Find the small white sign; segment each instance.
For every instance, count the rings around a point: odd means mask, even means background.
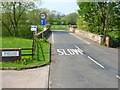
[[[33,25],[31,25],[31,31],[37,31],[37,26]]]
[[[2,51],[2,56],[5,57],[10,57],[15,56],[19,56],[19,51]]]

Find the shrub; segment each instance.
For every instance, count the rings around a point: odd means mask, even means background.
[[[117,48],[115,47],[120,47],[120,39],[119,34],[118,36],[119,31],[110,31],[112,32],[107,32],[107,36],[111,37],[110,38],[110,44],[109,42],[110,46],[110,47]]]
[[[33,32],[31,30],[31,26],[29,25],[21,25],[19,31],[19,35],[21,36],[18,36],[24,38],[28,39],[32,39],[33,37]]]
[[[85,20],[81,18],[77,20],[77,27],[82,30],[87,30],[87,22],[83,21]]]

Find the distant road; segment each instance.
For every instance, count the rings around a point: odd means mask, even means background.
[[[49,83],[51,88],[118,88],[118,81],[120,78],[118,75],[118,51],[117,49],[109,48],[104,47],[96,44],[91,41],[81,37],[79,37],[72,33],[70,33],[66,31],[61,31],[53,30],[49,40],[53,45],[52,56],[52,63],[50,67],[50,81]]]

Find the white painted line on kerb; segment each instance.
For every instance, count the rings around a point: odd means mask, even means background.
[[[72,33],[70,33],[70,34],[83,41],[87,43],[87,44],[91,44],[91,43],[85,40],[84,40],[81,38],[77,36]]]
[[[98,65],[102,68],[105,69],[105,67],[104,66],[100,64],[92,58],[89,56],[88,57],[88,58]]]
[[[52,42],[54,45],[54,36],[52,31]]]
[[[119,80],[120,78],[120,77],[118,75],[116,76]]]

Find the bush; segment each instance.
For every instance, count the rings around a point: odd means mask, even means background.
[[[111,38],[110,36],[110,47],[117,48],[115,47],[120,47],[120,38]]]
[[[33,37],[33,32],[31,30],[31,25],[25,24],[27,25],[21,25],[18,29],[18,36],[15,37],[20,37],[28,39],[32,39]],[[2,30],[2,36],[8,36],[6,37],[10,36],[15,36],[13,35],[11,35],[5,27],[3,25]],[[11,28],[11,32],[13,33],[14,32]]]
[[[81,18],[77,20],[77,25],[78,29],[85,30],[87,30],[87,25],[84,23],[88,23],[86,22]]]
[[[117,48],[115,47],[120,47],[120,39],[119,34],[118,36],[119,31],[110,31],[112,32],[107,32],[107,36],[111,37],[110,38],[110,47]]]
[[[31,30],[31,26],[29,25],[21,25],[20,29],[19,30],[19,35],[21,36],[18,36],[24,38],[28,39],[32,39],[33,37],[33,32]]]

